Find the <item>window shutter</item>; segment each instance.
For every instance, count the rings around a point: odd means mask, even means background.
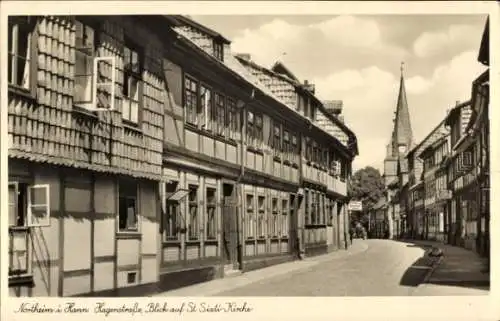
[[[177,109],[181,109],[183,105],[183,78],[182,71],[181,67],[177,65],[166,59],[163,59],[163,70],[167,92],[165,98],[167,100],[165,103],[167,107],[173,111]]]
[[[38,19],[39,18],[33,17],[34,22],[33,23],[33,31],[29,40],[31,43],[30,62],[30,87],[31,95],[36,98],[37,94],[38,68],[38,42],[39,34],[38,30],[39,26]]]

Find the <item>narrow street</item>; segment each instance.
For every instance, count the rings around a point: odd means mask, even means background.
[[[304,270],[288,273],[258,282],[239,288],[217,294],[219,296],[400,296],[411,295],[418,284],[422,282],[431,262],[430,258],[423,258],[425,249],[409,244],[395,241],[381,240],[366,240],[356,239],[355,242],[364,242],[369,246],[365,252],[339,259],[335,258],[331,260],[325,261]]]

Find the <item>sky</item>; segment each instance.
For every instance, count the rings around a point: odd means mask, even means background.
[[[231,41],[232,53],[249,53],[256,63],[269,67],[277,60],[282,61],[301,80],[307,80],[316,85],[316,95],[323,100],[344,100],[343,114],[345,122],[357,135],[360,155],[355,158],[353,165],[354,170],[370,165],[383,172],[383,161],[392,130],[392,123],[395,111],[401,71],[401,62],[404,61],[404,75],[413,134],[417,144],[445,117],[447,111],[458,102],[470,99],[471,83],[485,68],[477,62],[477,53],[486,19],[486,15],[330,15],[326,16],[315,15],[289,16],[267,15],[210,16],[194,15],[193,19],[220,33]]]

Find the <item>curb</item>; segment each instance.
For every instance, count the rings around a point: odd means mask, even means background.
[[[432,263],[431,267],[425,276],[421,284],[424,284],[428,283],[429,280],[436,269],[441,263],[444,258],[444,255],[442,255],[436,260]]]

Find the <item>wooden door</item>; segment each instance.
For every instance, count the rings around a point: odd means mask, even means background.
[[[238,221],[237,200],[234,186],[230,184],[224,184],[223,189],[222,211],[223,235],[223,258],[226,264],[233,264],[234,268],[239,268],[239,260],[240,256],[238,252],[238,234],[239,236]]]

